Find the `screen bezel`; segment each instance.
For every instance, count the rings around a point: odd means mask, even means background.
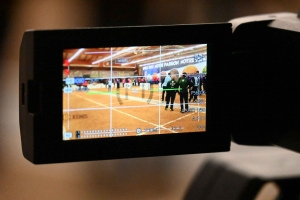
[[[226,114],[224,98],[226,94],[224,87],[226,82],[224,77],[228,71],[230,52],[231,24],[227,23],[219,24],[205,24],[161,26],[123,27],[77,29],[38,31],[27,31],[24,35],[21,48],[20,63],[20,88],[24,87],[26,91],[20,93],[20,98],[25,97],[25,105],[24,99],[20,99],[20,124],[23,154],[27,159],[36,164],[110,159],[157,156],[229,151],[230,147],[230,137],[229,130],[225,130],[222,121]],[[62,95],[61,88],[62,70],[61,66],[63,49],[82,48],[89,48],[105,46],[125,46],[166,45],[171,44],[207,44],[207,83],[206,132],[170,134],[111,138],[66,141],[62,140]]]

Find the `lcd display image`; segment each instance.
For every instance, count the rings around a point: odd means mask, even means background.
[[[62,53],[63,60],[62,67],[63,118],[62,125],[62,140],[89,139],[167,134],[199,132],[200,134],[206,131],[206,104],[207,44],[188,44],[186,45],[143,46],[64,49]]]

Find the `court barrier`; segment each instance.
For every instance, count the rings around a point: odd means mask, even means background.
[[[90,89],[109,88],[108,87],[108,85],[102,83],[99,83],[95,84],[88,84],[87,88]],[[140,86],[139,86],[141,90],[150,90],[150,83],[140,83]],[[124,88],[131,89],[133,85],[131,84],[133,83],[126,83],[125,82],[124,87],[122,83],[120,83],[120,88]],[[80,88],[76,85],[71,85],[71,86],[73,90],[74,91],[79,89]],[[111,84],[111,88],[116,88],[117,86],[117,84]]]
[[[140,89],[149,90],[150,90],[150,83],[140,83]]]

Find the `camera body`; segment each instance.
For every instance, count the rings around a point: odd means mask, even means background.
[[[298,145],[300,140],[299,128],[300,110],[299,104],[300,98],[298,94],[300,87],[299,70],[300,62],[299,58],[300,48],[300,20],[296,13],[276,13],[235,19],[230,21],[233,25],[232,55],[231,68],[233,80],[229,82],[228,87],[231,88],[229,93],[233,97],[230,105],[231,113],[231,118],[235,119],[235,123],[231,130],[232,137],[233,141],[239,144],[254,145],[278,145],[300,153],[300,146]]]
[[[226,82],[223,78],[230,63],[231,23],[214,24],[126,27],[112,27],[58,30],[29,30],[24,33],[20,51],[20,125],[23,156],[34,164],[97,160],[201,153],[230,151],[230,133],[225,128],[226,107],[225,92],[222,87]],[[186,99],[193,90],[192,99]],[[182,78],[185,71],[188,76]]]
[[[235,19],[227,23],[161,26],[117,27],[58,30],[31,30],[24,33],[20,53],[20,123],[23,157],[36,164],[157,156],[229,151],[231,139],[238,144],[251,145],[277,145],[300,152],[299,142],[300,96],[296,93],[300,92],[300,80],[298,71],[300,50],[300,17],[292,13],[276,13]]]

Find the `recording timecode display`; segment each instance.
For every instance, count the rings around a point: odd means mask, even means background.
[[[207,56],[207,44],[188,44],[186,45],[142,46],[63,49],[62,75],[63,110],[62,133],[63,140],[88,139],[135,136],[200,132],[206,131],[206,94]]]

